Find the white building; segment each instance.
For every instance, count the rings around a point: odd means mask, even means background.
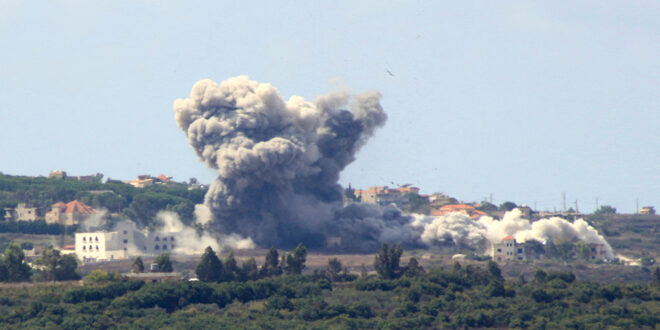
[[[524,248],[524,244],[518,244],[515,239],[511,236],[506,236],[498,243],[491,243],[491,256],[493,260],[497,262],[501,262],[510,260],[525,261],[526,257]]]
[[[119,260],[144,255],[157,255],[166,252],[175,252],[179,238],[179,233],[153,233],[145,234],[137,228],[133,222],[127,221],[122,221],[116,225],[114,231],[110,232],[104,231],[81,233],[75,233],[75,251],[78,258],[84,262]]]

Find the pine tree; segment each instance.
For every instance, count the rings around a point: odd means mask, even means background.
[[[286,258],[283,258],[283,263],[282,267],[286,272],[288,274],[301,274],[303,269],[305,268],[305,265],[307,253],[305,246],[300,243],[296,248],[292,254],[287,254]]]
[[[328,265],[326,269],[326,273],[328,277],[329,277],[331,281],[335,281],[339,279],[341,270],[342,270],[342,265],[340,261],[335,257],[328,259]]]
[[[222,280],[223,274],[223,267],[222,263],[217,256],[210,246],[205,249],[199,263],[196,267],[195,271],[199,279],[200,280],[206,282],[218,282]]]
[[[140,273],[144,272],[144,264],[140,256],[138,256],[134,261],[132,265],[132,271],[135,273]]]
[[[387,244],[383,244],[380,251],[378,255],[375,256],[374,267],[380,276],[385,279],[393,279],[398,278],[401,274],[400,262],[400,258],[403,252],[402,248],[398,245],[394,245],[390,248]]]
[[[260,277],[267,277],[279,275],[283,272],[280,266],[279,255],[278,251],[274,248],[271,248],[267,255],[266,254],[265,262],[262,266],[259,273]]]
[[[236,261],[234,257],[233,251],[231,251],[224,260],[223,265],[223,277],[225,281],[236,281],[239,277],[240,270]]]
[[[258,279],[259,275],[259,273],[256,261],[254,258],[250,258],[242,263],[241,267],[240,276],[240,280],[243,281],[254,280]]]

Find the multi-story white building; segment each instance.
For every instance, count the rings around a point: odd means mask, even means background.
[[[491,243],[491,256],[493,260],[497,262],[501,262],[510,260],[525,261],[526,259],[525,250],[523,244],[518,244],[515,239],[511,236],[506,236],[498,243]]]
[[[75,234],[75,249],[77,257],[84,262],[103,261],[107,261],[127,258],[144,255],[157,255],[166,252],[175,252],[179,238],[179,233],[167,232],[169,233],[150,233],[145,235],[142,231],[138,230],[134,223],[129,221],[124,221],[117,224],[113,232],[104,231],[100,231]]]

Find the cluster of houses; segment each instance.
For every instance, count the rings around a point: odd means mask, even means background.
[[[14,208],[5,208],[5,221],[33,221],[44,220],[50,224],[60,224],[70,226],[80,224],[83,220],[96,212],[96,210],[82,202],[75,200],[68,203],[59,202],[52,205],[49,211],[45,212],[43,208],[28,206],[24,203],[20,203]]]
[[[354,193],[358,200],[365,203],[384,205],[395,204],[404,211],[411,211],[409,194],[414,194],[427,202],[428,208],[419,209],[414,211],[435,216],[440,216],[451,213],[463,213],[475,220],[486,215],[500,218],[504,215],[504,211],[497,210],[485,211],[479,210],[479,203],[470,204],[460,203],[454,198],[442,193],[436,193],[429,195],[419,194],[420,189],[409,185],[405,185],[397,188],[390,188],[386,186],[373,186],[365,190],[355,190]],[[519,261],[525,261],[538,258],[533,252],[525,249],[525,244],[517,242],[513,236],[507,236],[502,238],[500,242],[492,242],[489,251],[490,257],[496,262]],[[590,251],[589,258],[594,260],[605,258],[605,247],[601,244],[588,244]],[[531,208],[525,205],[521,205],[516,208],[521,211],[523,217],[531,220],[536,217],[547,216],[547,214],[534,212]],[[651,207],[646,207],[641,209],[640,214],[654,214],[655,210]],[[553,213],[549,216],[564,216],[565,214]],[[334,245],[341,244],[333,241]]]

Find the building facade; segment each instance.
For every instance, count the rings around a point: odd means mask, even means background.
[[[139,230],[133,222],[127,221],[122,221],[116,225],[112,232],[104,231],[100,231],[75,234],[75,249],[77,257],[84,262],[107,261],[124,259],[144,255],[158,255],[162,253],[169,252],[175,253],[178,246],[178,242],[180,238],[178,232],[159,232],[146,234]]]
[[[5,208],[5,220],[10,221],[34,221],[38,220],[43,219],[42,210],[36,207],[29,207],[24,203],[19,203],[16,208]]]
[[[47,223],[55,223],[69,226],[78,224],[91,215],[96,212],[96,210],[80,201],[75,200],[68,203],[59,202],[52,205],[51,211],[47,212],[45,217]]]
[[[491,243],[491,256],[494,262],[516,261],[526,261],[526,256],[524,246],[524,244],[517,243],[515,239],[511,236],[505,236],[500,242],[496,243]]]

